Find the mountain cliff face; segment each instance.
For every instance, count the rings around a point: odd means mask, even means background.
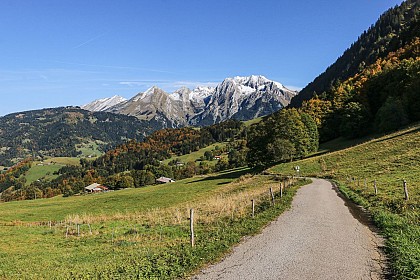
[[[228,78],[214,88],[212,87],[198,87],[193,90],[183,87],[170,94],[157,87],[153,87],[142,93],[138,94],[129,100],[119,102],[115,105],[111,107],[105,107],[100,110],[127,115],[134,116],[142,120],[154,120],[163,123],[163,127],[179,127],[189,125],[201,126],[214,124],[229,119],[247,120],[272,113],[288,105],[291,99],[297,92],[289,90],[279,83],[269,80],[262,76],[251,76],[249,77],[242,77]],[[90,104],[83,106],[83,108],[101,108],[98,101],[94,101]]]
[[[99,99],[92,102],[81,107],[82,109],[90,111],[105,111],[110,108],[116,105],[125,101],[127,100],[123,97],[117,95],[112,97],[108,98]]]
[[[296,95],[296,92],[289,90],[279,83],[269,80],[262,76],[251,76],[249,77],[242,77],[228,78],[216,87],[208,103],[203,110],[192,119],[190,123],[196,125],[209,125],[220,122],[227,119],[247,120],[272,113],[281,109],[289,104],[292,97]]]

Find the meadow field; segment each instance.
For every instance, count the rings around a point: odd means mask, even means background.
[[[205,152],[208,151],[210,152],[217,149],[222,149],[226,147],[226,143],[215,143],[199,150],[191,153],[179,156],[172,156],[171,158],[167,159],[162,162],[164,164],[168,164],[172,161],[176,159],[180,162],[186,164],[184,163],[191,162],[196,162],[197,166],[200,162],[201,161],[197,161],[202,157],[204,157]],[[208,161],[206,160],[203,162],[206,162],[213,166],[217,164],[217,160]]]
[[[280,178],[260,175],[248,175],[249,169],[236,169],[225,172],[182,180],[175,183],[98,194],[12,202],[0,204],[0,271],[0,279],[170,279],[186,277],[207,263],[216,261],[244,236],[256,233],[269,222],[290,206],[296,186],[286,188],[283,197],[279,197]],[[191,248],[190,241],[189,212],[192,207],[195,212],[195,246]],[[256,202],[256,218],[251,218],[251,198]],[[270,186],[275,192],[276,205],[271,204],[269,190]]]

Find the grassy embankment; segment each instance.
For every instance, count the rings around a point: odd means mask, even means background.
[[[398,132],[374,139],[350,148],[306,159],[292,163],[283,164],[273,167],[270,171],[281,174],[292,174],[294,165],[300,166],[301,176],[315,176],[333,179],[344,194],[370,211],[376,224],[386,238],[386,251],[390,259],[390,267],[393,277],[397,279],[420,279],[420,124]],[[403,180],[407,181],[409,200],[405,200],[403,185]],[[375,196],[374,186],[375,179],[378,191]]]
[[[237,169],[212,175],[187,179],[170,184],[77,197],[45,199],[4,203],[0,204],[0,273],[0,279],[132,279],[136,278],[157,279],[171,279],[188,276],[204,264],[220,259],[234,244],[239,242],[242,236],[254,234],[290,206],[291,201],[297,187],[287,188],[282,199],[278,197],[279,182],[268,176],[256,176],[244,175],[248,169]],[[189,223],[188,218],[190,207],[195,209],[196,246],[192,249],[189,243]],[[268,190],[272,186],[277,192],[275,207],[271,206]],[[256,215],[253,220],[250,216],[252,198],[256,200]],[[80,224],[80,236],[77,232],[77,224]],[[50,227],[48,221],[54,221]],[[55,224],[58,220],[64,223]],[[41,225],[37,222],[47,222]]]

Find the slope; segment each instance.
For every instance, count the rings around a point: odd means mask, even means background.
[[[292,99],[291,106],[296,107],[300,107],[304,101],[312,98],[314,93],[319,95],[328,90],[338,82],[346,80],[360,71],[360,70],[373,63],[378,59],[385,57],[391,52],[393,52],[411,42],[414,37],[420,34],[419,18],[420,12],[418,0],[406,0],[401,5],[390,9],[382,15],[375,24],[359,36],[358,40],[354,43],[330,66],[321,74],[305,87],[301,91],[297,96]]]
[[[62,107],[17,113],[8,115],[0,118],[0,164],[10,166],[20,159],[29,157],[62,156],[78,156],[86,147],[94,146],[103,151],[108,147],[112,147],[125,142],[129,139],[141,140],[155,130],[159,128],[155,123],[141,121],[133,117],[103,112],[91,112],[72,107]]]
[[[289,104],[291,99],[297,92],[288,89],[281,84],[261,76],[252,75],[248,77],[241,77],[227,78],[215,87],[198,87],[193,90],[183,87],[171,93],[166,92],[158,87],[154,86],[145,91],[138,94],[126,101],[122,101],[117,97],[96,100],[82,107],[94,111],[100,111],[105,110],[110,112],[133,116],[143,120],[152,120],[159,123],[165,128],[182,127],[189,125],[200,126],[210,125],[231,119],[242,120],[248,120],[253,118],[270,114],[281,109]],[[117,101],[114,106],[109,107],[109,102]]]
[[[247,173],[248,169],[236,169],[226,172],[192,178],[169,184],[138,189],[129,189],[101,194],[64,198],[60,197],[0,204],[0,237],[2,241],[0,245],[0,278],[5,279],[134,279],[175,279],[185,276],[206,263],[218,259],[234,244],[239,242],[242,236],[255,233],[287,208],[296,189],[289,186],[284,192],[282,203],[277,203],[275,207],[271,207],[266,190],[279,184],[268,176],[241,176]],[[189,225],[188,216],[191,206],[196,209],[196,245],[193,249],[189,245]],[[250,219],[249,210],[249,198],[255,199],[256,207],[255,219]]]
[[[415,186],[420,185],[420,152],[420,125],[418,124],[409,128],[371,140],[357,146],[296,162],[278,165],[270,169],[274,172],[282,174],[295,174],[293,167],[300,166],[300,176],[319,176],[336,180],[343,192],[350,197],[370,210],[376,223],[382,231],[383,235],[387,237],[386,250],[391,260],[391,267],[393,275],[398,279],[416,279],[420,277],[420,210],[420,189]],[[409,196],[409,200],[405,200],[403,184],[404,179],[407,183]],[[377,189],[377,194],[375,194],[375,184]]]

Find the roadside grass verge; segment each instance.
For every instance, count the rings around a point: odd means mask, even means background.
[[[390,263],[390,273],[394,279],[420,279],[420,154],[420,124],[364,143],[350,148],[302,160],[296,162],[277,165],[269,171],[283,175],[294,174],[293,166],[299,165],[301,176],[310,176],[327,178],[335,180],[341,191],[352,200],[366,208],[372,215],[374,221],[386,239],[386,250]],[[409,194],[409,200],[405,200],[403,185],[403,180],[406,180]],[[374,189],[375,181],[377,188],[377,195]]]
[[[246,175],[248,169],[238,169],[227,172],[184,180],[171,184],[82,197],[45,199],[27,202],[26,201],[0,204],[0,212],[5,213],[0,222],[6,223],[0,227],[0,279],[172,279],[188,277],[208,263],[217,261],[245,236],[257,233],[266,225],[289,207],[298,185],[287,187],[279,198],[279,180],[272,176]],[[191,247],[189,241],[189,223],[188,218],[190,207],[195,209],[196,247]],[[251,198],[256,201],[256,213],[254,218],[251,217]],[[276,205],[272,206],[269,191],[270,186],[275,192]],[[37,222],[50,220],[54,223],[38,226]]]
[[[385,251],[391,261],[389,269],[393,279],[419,279],[420,275],[420,228],[419,224],[420,216],[418,211],[405,211],[401,214],[396,214],[372,203],[359,194],[357,190],[348,185],[337,183],[338,189],[348,198],[356,202],[360,205],[369,210],[372,215],[373,220],[380,230],[382,235],[386,238],[386,244]]]

